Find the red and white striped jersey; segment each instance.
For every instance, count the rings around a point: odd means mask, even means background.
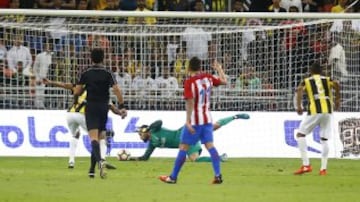
[[[220,79],[210,74],[206,73],[200,73],[192,77],[187,78],[184,82],[184,99],[194,99],[194,108],[191,117],[191,125],[202,125],[212,123],[212,118],[210,112],[210,104],[211,90],[213,86],[217,86],[221,84]]]

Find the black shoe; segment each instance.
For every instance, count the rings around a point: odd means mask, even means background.
[[[74,162],[69,162],[68,167],[69,169],[73,169],[74,167]]]
[[[95,173],[94,170],[90,170],[88,173],[89,178],[94,178],[95,177]]]
[[[223,180],[222,179],[222,175],[220,174],[219,176],[215,176],[213,181],[212,184],[222,184]]]

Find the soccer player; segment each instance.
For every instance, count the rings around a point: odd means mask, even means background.
[[[86,123],[85,119],[86,95],[86,91],[83,91],[80,96],[74,96],[74,101],[69,109],[66,117],[68,126],[72,135],[72,139],[70,141],[70,146],[69,157],[68,168],[72,170],[75,166],[75,156],[76,150],[80,135],[80,129],[87,131]],[[101,159],[105,162],[107,169],[116,169],[116,167],[105,161],[106,157],[106,147],[107,147],[105,138],[106,138],[104,134],[102,134],[99,141],[100,147]],[[70,90],[74,92],[75,85],[71,83],[68,83],[53,81],[46,78],[43,78],[42,82],[47,85],[51,85],[62,88]],[[109,103],[109,109],[115,114],[122,116],[124,116],[121,111],[117,109],[113,103]]]
[[[302,121],[296,136],[297,138],[298,147],[300,151],[302,162],[302,167],[293,174],[298,175],[313,171],[307,154],[307,148],[306,137],[316,126],[320,127],[320,139],[322,147],[321,166],[319,174],[322,175],[326,175],[329,148],[327,140],[329,139],[331,133],[331,129],[333,106],[333,101],[332,90],[335,90],[335,110],[340,109],[340,86],[339,81],[333,80],[329,77],[321,75],[322,71],[320,64],[314,62],[310,69],[310,76],[304,79],[297,88],[296,95],[296,110],[299,115],[303,115],[303,109],[301,104],[304,91],[305,91],[309,101],[308,108],[308,114]]]
[[[161,119],[156,121],[149,125],[151,126],[144,125],[139,128],[138,133],[141,139],[145,142],[149,142],[149,143],[145,152],[142,156],[138,157],[131,157],[127,160],[134,161],[144,161],[148,160],[153,152],[157,148],[179,148],[181,131],[182,131],[183,127],[176,130],[172,130],[162,127],[162,123]],[[199,141],[194,145],[190,145],[189,149],[187,153],[189,160],[193,162],[211,162],[211,157],[200,157],[202,149]],[[236,115],[224,118],[219,120],[213,124],[214,131],[227,124],[237,119],[248,119],[250,118],[248,114],[236,114]],[[220,156],[222,162],[227,159],[227,155],[225,153]]]
[[[220,166],[220,157],[213,143],[213,128],[212,119],[210,111],[210,107],[211,91],[212,87],[227,84],[227,80],[220,64],[215,61],[213,62],[212,66],[219,76],[218,77],[201,71],[201,60],[195,56],[189,60],[189,76],[184,83],[184,97],[186,101],[186,121],[185,126],[182,131],[179,148],[179,151],[176,158],[172,172],[169,176],[164,175],[159,177],[161,181],[172,184],[176,183],[178,175],[186,159],[187,152],[190,145],[195,145],[200,139],[202,144],[204,144],[211,157],[213,169],[215,176],[212,184],[219,184],[223,183]]]
[[[119,109],[126,114],[126,110],[124,106],[124,102],[121,90],[115,78],[115,75],[110,71],[104,68],[102,64],[104,59],[104,50],[100,48],[96,48],[91,51],[91,58],[93,65],[81,73],[80,77],[75,88],[74,95],[79,96],[85,89],[87,92],[85,114],[87,128],[90,136],[92,149],[91,154],[91,162],[89,172],[89,178],[95,178],[95,167],[98,162],[99,165],[100,177],[105,179],[106,175],[105,162],[101,160],[99,141],[101,134],[106,132],[106,126],[108,110],[109,109],[108,105],[110,97],[109,92],[109,88],[113,88],[113,92],[116,96],[119,104],[118,109]]]

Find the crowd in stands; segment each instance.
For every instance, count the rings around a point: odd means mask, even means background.
[[[120,10],[131,11],[136,10],[147,11],[151,10],[156,11],[197,11],[196,4],[200,1],[202,2],[205,11],[220,12],[226,12],[230,11],[235,12],[284,12],[289,11],[291,6],[295,6],[301,12],[343,12],[354,0],[2,0],[0,3],[0,8],[50,9],[73,9],[73,10],[81,8],[91,10]],[[144,2],[145,7],[141,9],[138,6],[139,2]],[[357,12],[359,8],[359,3],[353,7]]]
[[[349,29],[340,26],[324,24],[318,27],[304,26],[296,20],[271,21],[267,19],[235,19],[231,23],[244,26],[260,26],[266,23],[276,25],[298,25],[282,29],[275,29],[270,32],[260,31],[245,31],[239,37],[236,32],[213,35],[206,27],[184,26],[181,35],[142,38],[140,42],[132,36],[116,36],[117,30],[111,27],[98,27],[98,31],[107,31],[106,35],[90,30],[88,34],[68,34],[66,25],[68,19],[61,17],[47,18],[47,27],[40,31],[15,29],[0,25],[0,70],[3,75],[0,79],[0,95],[5,95],[6,99],[1,99],[0,108],[15,108],[58,109],[65,108],[71,99],[70,92],[64,94],[63,90],[47,88],[42,82],[42,78],[70,82],[75,82],[78,73],[90,65],[89,50],[94,47],[104,48],[106,55],[105,65],[114,72],[119,83],[123,88],[127,98],[131,99],[128,104],[133,109],[151,109],[178,110],[183,108],[181,96],[182,83],[186,74],[189,58],[196,56],[203,60],[205,68],[210,69],[211,61],[216,59],[223,64],[225,73],[229,76],[229,85],[215,93],[222,95],[227,99],[214,103],[213,108],[220,110],[276,110],[285,108],[277,106],[274,89],[293,90],[300,75],[305,74],[310,63],[320,58],[324,64],[337,66],[340,75],[347,76],[346,59],[352,53],[359,54],[360,48],[359,34],[360,30],[360,23],[353,21]],[[352,5],[353,0],[149,0],[1,0],[0,8],[70,9],[87,10],[164,11],[216,12],[220,11],[229,12],[359,12],[359,3]],[[124,19],[117,19],[112,21],[133,25],[143,24],[150,25],[160,24],[160,19],[152,17],[138,18],[131,17]],[[26,22],[25,15],[0,17],[6,22]],[[248,100],[256,97],[263,99],[250,105]],[[347,36],[342,35],[343,29],[353,30]],[[359,67],[359,60],[351,63],[352,67]],[[243,105],[238,99],[239,95],[244,96]],[[100,19],[92,18],[90,22],[96,23]],[[352,46],[348,48],[339,38]],[[288,99],[280,92],[281,99]],[[253,91],[233,93],[240,90]],[[237,37],[237,42],[230,41]],[[200,23],[195,20],[190,23]],[[81,31],[87,31],[86,27]],[[195,39],[192,34],[196,33]]]

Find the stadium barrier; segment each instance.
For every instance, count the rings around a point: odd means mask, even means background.
[[[215,143],[220,153],[227,153],[229,157],[272,158],[290,158],[299,157],[295,135],[302,117],[293,112],[276,113],[270,112],[248,112],[251,118],[247,120],[235,120],[214,133]],[[66,111],[60,110],[2,110],[0,118],[0,156],[57,156],[64,157],[68,155],[69,143],[71,136],[66,123]],[[176,130],[181,127],[185,119],[185,113],[181,111],[130,111],[128,117],[123,120],[110,112],[107,127],[116,133],[111,142],[108,150],[109,156],[115,156],[120,149],[128,149],[133,156],[142,155],[147,145],[140,140],[134,128],[143,124],[149,124],[159,119],[163,120],[163,127]],[[345,113],[339,112],[334,114],[333,133],[329,143],[330,147],[329,158],[356,158],[360,153],[360,113]],[[313,158],[320,157],[321,148],[319,134],[319,129],[315,129],[314,133],[308,136],[309,156]],[[90,144],[86,131],[82,131],[76,156],[89,156]],[[174,157],[178,149],[156,149],[152,157]],[[213,121],[239,113],[240,112],[213,112]],[[206,150],[202,155],[207,155]]]

